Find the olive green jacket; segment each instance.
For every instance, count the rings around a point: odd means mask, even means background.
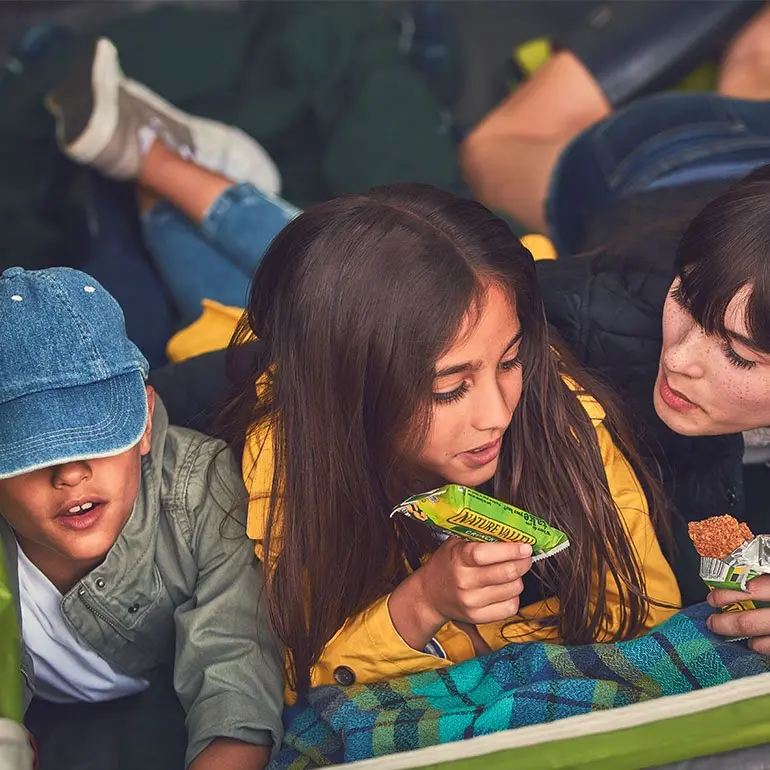
[[[104,561],[76,584],[61,600],[63,616],[75,634],[119,671],[135,677],[151,678],[173,661],[175,689],[188,717],[187,765],[216,737],[227,737],[259,745],[280,746],[283,681],[282,656],[270,632],[262,599],[264,583],[261,567],[245,534],[245,492],[239,470],[223,443],[190,430],[169,426],[165,408],[156,398],[151,451],[142,461],[142,482],[132,514]],[[0,534],[6,551],[9,583],[18,603],[17,542],[10,527],[0,519]],[[21,650],[26,708],[34,693],[34,669],[28,651]]]

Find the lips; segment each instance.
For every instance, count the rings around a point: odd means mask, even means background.
[[[466,464],[475,467],[482,467],[489,464],[497,458],[500,452],[501,444],[501,437],[496,440],[488,443],[462,453],[459,456]]]
[[[690,399],[680,392],[671,388],[667,377],[665,371],[661,370],[659,389],[659,394],[664,403],[670,408],[679,411],[686,411],[699,408]]]
[[[60,508],[55,517],[55,521],[61,526],[69,530],[80,531],[88,530],[96,525],[101,519],[106,509],[107,503],[102,498],[84,498],[69,501]]]
[[[56,513],[56,518],[66,517],[68,518],[87,514],[97,508],[103,506],[105,501],[96,497],[82,497],[82,498],[71,500],[65,503]]]

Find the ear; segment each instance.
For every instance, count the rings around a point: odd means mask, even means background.
[[[152,435],[152,424],[154,412],[155,400],[155,389],[151,386],[147,384],[146,388],[148,412],[148,421],[144,433],[141,438],[138,445],[140,450],[140,455],[145,456],[150,452]]]

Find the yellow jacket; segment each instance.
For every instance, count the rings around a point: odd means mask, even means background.
[[[337,683],[347,684],[377,681],[431,669],[443,668],[476,656],[468,635],[450,621],[434,637],[448,656],[444,659],[414,649],[405,643],[395,629],[390,617],[387,594],[346,623],[327,644],[320,659],[311,672],[311,686]],[[673,573],[662,553],[648,515],[647,502],[640,485],[629,464],[614,444],[603,422],[605,414],[600,404],[589,395],[579,395],[581,402],[595,425],[609,487],[644,570],[647,593],[651,598],[679,606],[680,594]],[[255,432],[247,444],[243,460],[244,477],[250,496],[247,533],[255,541],[257,557],[264,559],[263,545],[273,473],[272,447],[265,430]],[[558,600],[552,598],[522,607],[517,616],[507,621],[478,626],[478,631],[491,649],[499,649],[509,642],[544,640],[556,643],[560,641],[555,628],[541,626],[536,619],[558,614]],[[612,620],[597,634],[598,640],[609,640],[620,625],[618,588],[613,581],[604,588]],[[666,620],[675,610],[651,606],[644,628],[649,629]],[[292,703],[295,695],[287,690],[286,701]],[[518,621],[504,632],[503,627],[511,620]],[[597,581],[593,595],[600,590]]]

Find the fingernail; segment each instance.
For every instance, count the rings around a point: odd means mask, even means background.
[[[713,627],[713,616],[709,616],[707,619],[706,624],[709,630],[713,630],[712,625]]]
[[[532,545],[524,543],[520,545],[519,550],[521,558],[526,558],[532,555]]]

